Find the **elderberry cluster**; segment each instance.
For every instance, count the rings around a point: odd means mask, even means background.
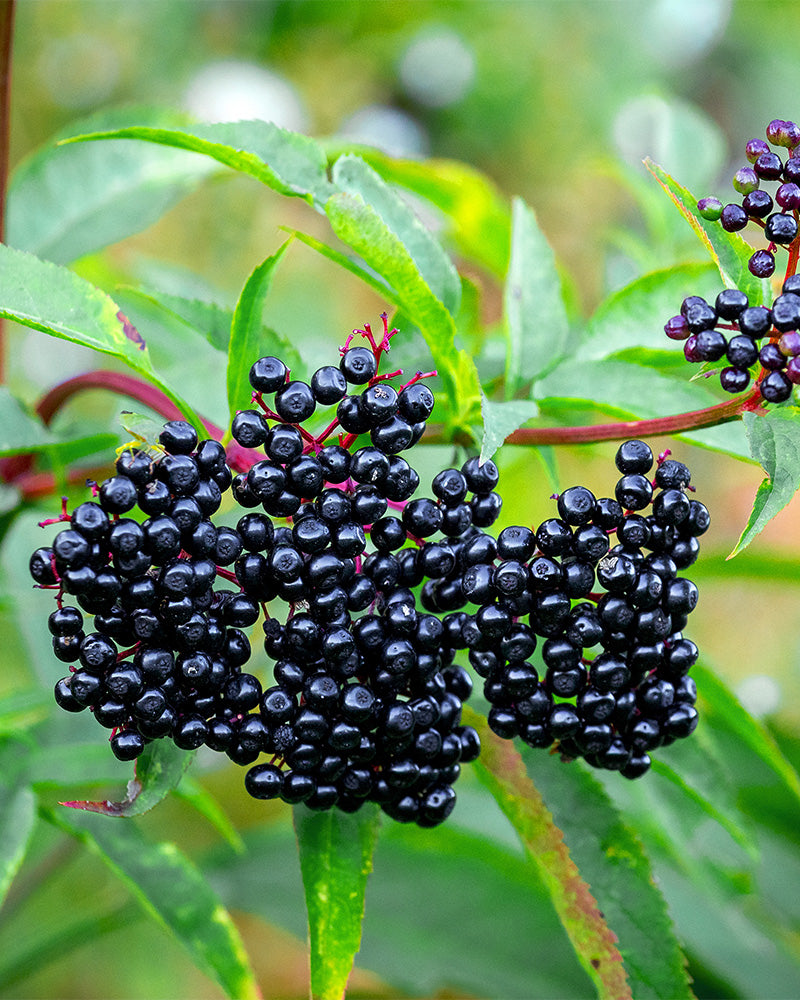
[[[746,145],[746,156],[750,165],[741,167],[735,174],[732,183],[734,188],[742,197],[741,201],[724,204],[712,196],[698,200],[698,210],[701,216],[711,221],[718,221],[728,233],[743,230],[751,221],[762,228],[769,245],[753,253],[748,264],[751,273],[760,278],[768,278],[775,272],[775,253],[778,246],[789,247],[798,237],[798,209],[800,205],[800,127],[793,122],[775,119],[766,128],[766,140],[752,139]],[[762,182],[773,182],[779,185],[773,197],[761,187]],[[772,147],[787,149],[788,155],[784,161]]]
[[[491,706],[488,723],[501,738],[519,736],[531,747],[549,747],[555,742],[565,758],[584,757],[592,766],[617,770],[631,779],[650,768],[650,750],[691,734],[697,723],[695,683],[687,674],[697,657],[697,647],[681,633],[699,597],[695,584],[678,574],[698,558],[698,538],[710,526],[706,506],[687,496],[691,474],[683,463],[661,456],[652,482],[647,476],[654,462],[649,446],[633,439],[620,446],[615,461],[621,474],[612,497],[597,497],[584,486],[572,486],[558,496],[558,517],[545,520],[536,531],[523,527],[504,528],[495,541],[485,534],[468,542],[461,552],[459,565],[444,586],[460,590],[477,611],[459,616],[460,637],[475,671],[485,679],[484,693]],[[539,650],[543,677],[532,661],[540,637],[545,640]]]
[[[684,354],[687,360],[694,363],[715,362],[725,359],[728,363],[719,373],[720,383],[724,390],[731,393],[743,392],[751,384],[752,370],[759,365],[757,384],[761,396],[766,402],[779,403],[789,399],[794,385],[800,382],[800,276],[794,273],[785,280],[781,294],[775,298],[770,308],[750,305],[746,294],[736,289],[726,289],[719,293],[713,306],[700,296],[690,296],[683,301],[679,314],[669,319],[663,328],[670,339],[685,341]]]
[[[440,529],[458,535],[495,520],[501,500],[464,466],[474,494],[470,502],[441,507],[435,500],[414,497],[420,477],[400,453],[417,443],[435,403],[421,372],[398,390],[377,370],[391,338],[384,316],[384,337],[378,344],[366,327],[370,348],[345,346],[339,366],[320,367],[308,383],[293,379],[279,358],[258,359],[250,371],[254,408],[237,413],[230,431],[241,448],[232,471],[221,443],[199,440],[192,426],[182,421],[168,422],[153,447],[126,449],[116,462],[116,474],[95,488],[95,498],[52,520],[68,524],[29,560],[36,585],[57,591],[58,607],[48,619],[55,657],[72,666],[54,689],[58,705],[69,711],[89,710],[110,733],[111,750],[122,760],[135,759],[152,739],[168,737],[185,750],[206,746],[249,768],[244,784],[252,796],[353,811],[371,799],[397,820],[433,827],[450,815],[461,763],[476,759],[480,746],[476,730],[460,724],[461,705],[473,687],[438,616],[419,609],[412,587],[448,573],[454,556],[446,544],[427,540]],[[252,654],[248,632],[261,620],[272,675],[265,681],[243,670]],[[227,489],[244,512],[233,528],[212,520]],[[303,425],[317,410],[336,404],[336,416],[316,435]],[[269,610],[274,600],[290,605],[284,621]],[[76,597],[77,608],[62,603],[65,593]],[[92,631],[84,630],[84,615],[93,616]],[[356,447],[367,432],[370,443]]]

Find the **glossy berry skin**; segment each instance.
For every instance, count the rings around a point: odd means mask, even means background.
[[[629,440],[621,445],[617,451],[615,458],[616,467],[622,474],[645,474],[649,472],[653,463],[653,455],[651,449],[645,442],[638,440]]]
[[[354,385],[363,385],[370,381],[377,373],[377,365],[372,351],[362,347],[351,347],[342,356],[339,367],[347,382]]]
[[[588,523],[595,515],[596,509],[596,498],[591,491],[581,486],[569,487],[558,496],[558,510],[560,518],[569,525],[575,526]]]
[[[271,394],[275,392],[285,383],[287,375],[287,368],[283,362],[272,356],[267,356],[256,361],[250,369],[249,380],[253,389],[259,392]]]
[[[311,417],[316,407],[316,400],[311,387],[307,383],[300,381],[289,381],[280,387],[276,392],[274,400],[274,406],[281,419],[288,423],[299,424]]]
[[[340,401],[347,394],[347,381],[339,368],[332,366],[324,366],[314,373],[311,380],[311,387],[316,403],[327,406]]]

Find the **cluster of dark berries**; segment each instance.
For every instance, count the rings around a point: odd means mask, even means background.
[[[621,474],[613,497],[598,498],[582,485],[569,488],[558,496],[558,516],[544,521],[535,532],[523,527],[505,528],[495,542],[487,536],[465,546],[457,569],[446,581],[445,588],[459,588],[477,611],[461,615],[460,634],[474,669],[485,679],[484,694],[492,706],[487,720],[494,731],[503,738],[518,736],[533,748],[556,745],[565,758],[582,757],[595,767],[617,770],[633,779],[650,768],[650,750],[691,734],[697,723],[695,683],[687,674],[697,657],[697,648],[682,632],[699,596],[695,584],[678,574],[697,559],[699,538],[710,526],[706,506],[688,496],[690,474],[685,464],[660,455],[653,481],[648,478],[654,459],[646,443],[632,439],[619,448],[615,462]],[[540,638],[542,677],[531,660]]]
[[[496,539],[490,530],[501,511],[497,466],[474,458],[434,476],[430,497],[418,496],[419,475],[401,454],[420,439],[435,402],[421,372],[397,389],[390,382],[402,373],[378,373],[392,334],[385,318],[380,342],[365,328],[368,347],[344,345],[339,366],[320,367],[308,383],[293,379],[279,358],[262,357],[250,369],[253,407],[235,415],[229,451],[180,420],[165,424],[156,444],[122,450],[113,476],[93,488],[94,498],[44,523],[63,526],[51,544],[33,552],[29,569],[38,587],[55,590],[57,604],[48,621],[56,657],[71,667],[55,688],[56,702],[67,711],[89,710],[110,733],[111,748],[119,759],[134,760],[151,740],[169,737],[181,749],[209,748],[248,768],[244,784],[253,797],[352,811],[371,800],[396,820],[434,827],[452,812],[460,767],[480,754],[478,733],[461,722],[462,703],[472,692],[471,674],[454,660],[465,650],[491,704],[489,723],[501,737],[520,736],[533,747],[558,744],[563,754],[636,777],[647,769],[651,748],[689,734],[696,724],[693,683],[686,677],[698,651],[681,633],[698,591],[677,572],[693,563],[709,519],[704,505],[687,497],[689,470],[662,455],[651,484],[652,453],[642,441],[627,441],[616,456],[621,475],[613,500],[573,486],[558,497],[559,516],[532,529],[508,526]],[[251,657],[250,631],[260,623],[269,667],[261,677],[244,670]],[[213,521],[227,490],[242,512],[233,528]],[[316,434],[304,425],[319,409],[336,405],[335,413]],[[542,637],[543,678],[530,659]]]
[[[433,827],[453,809],[460,764],[475,759],[481,747],[475,729],[459,724],[462,702],[472,690],[469,673],[453,663],[455,650],[439,616],[418,609],[413,587],[448,573],[455,557],[446,544],[428,539],[439,531],[459,536],[493,522],[501,503],[469,462],[460,474],[474,495],[455,504],[414,497],[420,477],[400,453],[419,440],[435,402],[421,372],[397,390],[378,370],[392,335],[385,321],[380,343],[366,327],[369,348],[345,344],[339,366],[320,367],[308,384],[294,379],[276,357],[261,358],[250,369],[254,408],[236,414],[231,433],[241,447],[229,463],[221,443],[198,439],[193,427],[179,420],[165,424],[156,446],[123,450],[113,476],[94,488],[94,498],[48,523],[65,524],[51,545],[35,550],[29,564],[36,585],[55,590],[58,606],[48,619],[56,657],[71,668],[54,689],[58,705],[69,711],[89,710],[110,733],[111,750],[122,760],[136,759],[150,740],[167,736],[183,749],[207,746],[250,768],[244,782],[252,796],[353,811],[371,799],[396,819]],[[252,656],[248,632],[261,620],[272,675],[264,683],[243,669]],[[244,512],[234,527],[216,526],[212,520],[227,489]],[[336,416],[316,435],[302,425],[320,408],[336,405]],[[271,614],[268,605],[277,599],[290,605],[285,622]],[[63,603],[72,594],[78,607]]]
[[[793,122],[776,119],[770,122],[766,131],[767,141],[752,138],[746,145],[746,155],[750,165],[741,167],[733,176],[733,187],[742,197],[741,203],[732,202],[724,205],[714,197],[701,198],[697,207],[701,216],[712,221],[718,221],[727,232],[742,231],[750,221],[762,228],[769,245],[766,249],[757,250],[749,259],[749,268],[752,274],[760,278],[770,277],[775,271],[775,253],[779,245],[788,248],[798,237],[798,209],[800,205],[800,127]],[[779,184],[773,197],[760,187],[763,182],[773,182]],[[788,155],[784,161],[773,147],[787,149]]]
[[[722,290],[712,305],[700,296],[690,296],[683,301],[679,315],[670,318],[665,325],[665,332],[671,339],[684,341],[684,355],[688,361],[698,363],[728,361],[719,373],[720,383],[724,390],[731,393],[743,392],[751,384],[752,370],[758,365],[757,385],[761,396],[766,402],[777,403],[788,400],[794,386],[800,381],[800,275],[791,275],[784,282],[782,292],[773,302],[770,308],[750,305],[747,295],[736,289]]]

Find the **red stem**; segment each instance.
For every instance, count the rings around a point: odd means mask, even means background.
[[[760,392],[756,389],[743,399],[738,398],[703,409],[658,418],[583,426],[521,428],[511,433],[505,440],[505,444],[535,445],[566,444],[618,440],[634,437],[670,435],[704,427],[713,426],[738,419],[743,412],[759,409],[761,405]],[[430,443],[441,443],[447,440],[441,430],[422,436]]]

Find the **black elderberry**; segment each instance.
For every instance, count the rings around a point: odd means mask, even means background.
[[[651,501],[653,490],[651,483],[645,476],[638,474],[628,474],[619,479],[615,487],[615,496],[618,502],[627,510],[636,511],[644,509]]]
[[[347,393],[347,381],[339,368],[332,366],[323,366],[314,373],[311,380],[311,388],[316,402],[326,406],[339,402]]]
[[[348,382],[355,385],[362,385],[370,381],[377,374],[377,363],[371,350],[363,347],[352,347],[345,351],[342,356],[339,367]]]
[[[485,495],[492,492],[499,481],[499,472],[495,463],[490,460],[481,463],[479,458],[470,458],[462,467],[462,471],[470,491],[478,495]]]
[[[769,373],[760,384],[760,391],[763,398],[768,402],[774,403],[783,402],[790,397],[792,389],[792,382],[782,371],[774,370]]]
[[[300,381],[288,381],[275,392],[274,407],[280,418],[288,423],[301,423],[311,417],[316,407],[316,400],[312,388],[307,383]]]
[[[789,244],[797,237],[798,227],[797,222],[792,214],[784,213],[774,213],[767,218],[765,228],[765,237],[771,242],[779,244]]]
[[[775,267],[775,256],[768,250],[757,250],[750,258],[748,262],[748,268],[753,275],[760,278],[768,278],[774,273]]]
[[[422,382],[417,382],[402,389],[398,396],[398,409],[401,416],[412,425],[427,420],[433,410],[435,402],[433,392]]]
[[[257,410],[242,410],[237,413],[232,422],[231,433],[235,440],[245,448],[257,448],[265,443],[268,430],[267,425],[262,415]]]
[[[568,488],[560,494],[557,501],[559,514],[562,520],[569,525],[575,526],[588,523],[594,517],[596,510],[596,499],[593,493],[584,487],[577,486]]]
[[[717,295],[715,302],[715,308],[719,317],[726,320],[734,320],[738,318],[744,309],[748,307],[749,303],[748,296],[743,292],[737,289],[725,289]]]
[[[744,229],[748,222],[748,217],[746,212],[741,206],[734,203],[729,203],[723,207],[719,219],[722,226],[727,232],[735,232]]]

